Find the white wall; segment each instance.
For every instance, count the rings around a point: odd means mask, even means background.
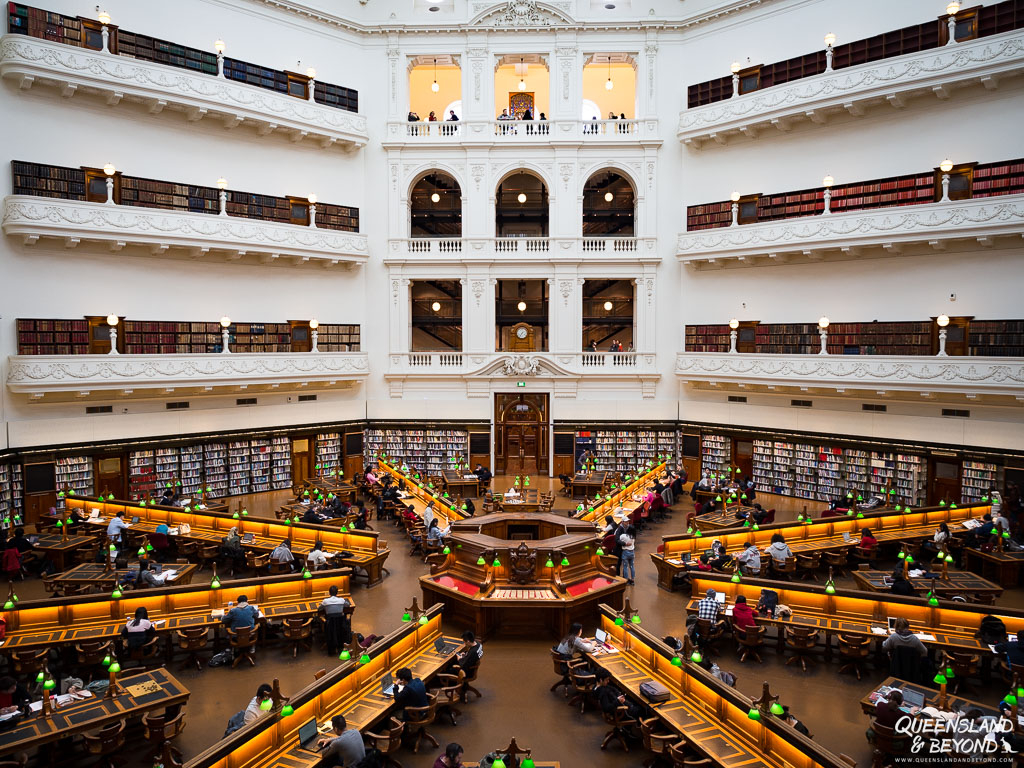
[[[254,408],[234,408],[233,398],[187,414],[163,413],[161,400],[139,413],[84,418],[82,404],[32,404],[5,391],[0,401],[1,447],[275,425],[351,419],[491,418],[490,400],[462,400],[441,389],[408,387],[400,400],[392,398],[383,376],[388,366],[388,270],[381,262],[389,233],[404,232],[388,165],[424,162],[415,152],[380,148],[393,101],[402,117],[408,101],[406,74],[399,66],[397,102],[392,98],[387,46],[399,46],[403,58],[437,49],[463,54],[463,94],[469,87],[468,49],[545,51],[557,72],[559,47],[590,51],[635,51],[642,57],[637,84],[639,108],[658,118],[664,145],[655,151],[654,187],[646,190],[642,223],[659,239],[654,344],[661,376],[653,401],[595,388],[551,403],[555,419],[676,419],[758,425],[1001,447],[1021,447],[1019,407],[979,412],[979,419],[957,424],[928,415],[939,406],[907,404],[907,414],[861,415],[858,404],[820,398],[821,408],[798,416],[772,399],[740,409],[680,386],[672,369],[685,324],[722,323],[733,317],[771,322],[808,322],[825,313],[836,321],[923,319],[939,313],[995,318],[1022,317],[1018,296],[1024,275],[1019,249],[703,272],[688,272],[675,261],[675,237],[685,226],[686,205],[726,199],[732,191],[772,193],[817,186],[827,172],[840,183],[928,170],[944,159],[985,162],[1020,157],[1024,83],[1009,80],[993,91],[956,92],[950,101],[914,101],[901,111],[888,108],[721,147],[686,149],[673,136],[688,84],[727,74],[732,60],[765,63],[810,52],[830,30],[843,42],[936,18],[944,6],[931,0],[778,0],[690,29],[562,32],[535,29],[515,37],[500,33],[368,34],[310,21],[248,0],[181,0],[171,3],[113,0],[104,7],[126,29],[209,50],[215,38],[226,40],[228,56],[290,70],[316,67],[318,79],[357,88],[372,140],[355,154],[258,135],[243,126],[229,132],[212,119],[190,124],[178,113],[154,115],[123,103],[113,108],[80,93],[68,101],[46,86],[20,92],[12,81],[0,81],[0,141],[5,159],[75,166],[113,163],[126,174],[209,185],[223,175],[233,189],[276,195],[316,193],[321,201],[358,206],[372,256],[366,267],[352,271],[327,271],[138,258],[40,244],[27,249],[9,238],[0,238],[0,356],[16,353],[15,317],[72,318],[115,311],[132,319],[275,321],[307,318],[362,325],[362,348],[370,354],[371,377],[356,389],[327,395],[308,413],[270,397]],[[457,149],[437,151],[434,162],[461,164],[468,211],[477,213],[463,231],[484,234],[493,223],[491,178],[478,189],[464,177],[472,161],[495,167],[518,160],[516,150],[493,149],[481,159]],[[473,15],[464,0],[438,14],[411,12],[412,2],[345,4],[359,24],[391,23],[448,24]],[[722,0],[653,0],[629,11],[643,21],[676,21],[722,5]],[[556,181],[557,226],[568,231],[585,177],[580,167],[570,189]],[[580,162],[576,149],[540,150],[551,177],[562,160]],[[92,15],[92,6],[70,0],[46,0],[47,10]],[[606,20],[601,10],[581,1],[574,12],[581,18]],[[647,60],[654,64],[654,98],[645,96]],[[313,0],[312,7],[335,14],[338,4]],[[0,193],[10,192],[10,175],[1,173]],[[646,164],[642,149],[622,156]]]

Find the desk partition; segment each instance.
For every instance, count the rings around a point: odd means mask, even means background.
[[[617,508],[632,500],[634,495],[646,489],[646,486],[662,475],[666,470],[667,464],[663,461],[612,492],[596,506],[590,507],[575,515],[578,519],[594,523],[599,527],[603,527],[605,517],[614,513]]]

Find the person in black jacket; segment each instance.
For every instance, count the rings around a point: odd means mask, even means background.
[[[912,583],[904,577],[902,567],[897,567],[893,573],[890,591],[894,594],[909,596],[913,596],[916,594]]]
[[[410,707],[415,708],[427,706],[429,702],[423,682],[418,678],[413,678],[411,670],[404,666],[396,672],[397,685],[394,694],[394,701],[402,711],[401,718],[405,719],[405,708]]]
[[[597,672],[597,684],[595,691],[600,708],[605,714],[613,715],[620,706],[625,706],[630,719],[638,719],[642,713],[640,709],[636,704],[629,700],[612,684],[610,674],[602,669]]]

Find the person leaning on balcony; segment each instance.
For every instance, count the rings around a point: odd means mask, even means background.
[[[438,120],[434,111],[430,111],[428,118],[428,121],[433,122]]]
[[[408,114],[408,122],[417,122],[421,120],[418,114],[411,110],[410,110]]]
[[[454,111],[455,110],[449,110],[449,117],[446,119],[450,122],[459,121],[459,118]]]

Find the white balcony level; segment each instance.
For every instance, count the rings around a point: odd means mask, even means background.
[[[144,390],[212,390],[216,388],[270,386],[317,383],[332,385],[347,384],[366,378],[368,371],[367,353],[358,352],[320,352],[316,353],[257,353],[146,355],[101,355],[9,356],[7,386],[10,392],[29,394],[36,400],[48,394],[71,393],[84,397],[95,392],[137,393]]]
[[[603,145],[635,144],[653,146],[661,144],[657,119],[577,120],[511,121],[493,120],[446,122],[405,122],[393,121],[388,123],[385,146],[420,146],[476,144],[497,145],[529,145],[565,143]]]
[[[98,244],[128,255],[161,256],[210,261],[275,264],[283,266],[311,265],[356,267],[368,261],[367,236],[356,233],[236,217],[11,194],[4,199],[2,229],[6,235],[19,238],[28,246],[42,239],[58,239],[67,249],[86,244]]]
[[[675,371],[679,380],[690,383],[701,383],[732,388],[805,389],[825,389],[841,394],[870,392],[879,395],[891,393],[956,394],[973,398],[979,395],[1024,397],[1024,361],[1020,358],[986,357],[888,356],[727,354],[723,353],[684,353],[677,354]]]
[[[389,240],[389,254],[384,262],[388,264],[409,264],[442,262],[450,260],[460,263],[499,263],[503,261],[550,263],[593,263],[630,261],[639,264],[652,264],[660,262],[656,238],[614,237],[572,238],[548,237],[501,237],[497,238],[402,238]]]
[[[917,252],[974,249],[1009,245],[1019,247],[1024,230],[1024,194],[1002,196],[853,211],[715,228],[682,233],[677,239],[677,258],[690,267],[701,269],[729,266],[756,266],[799,262],[881,257]]]
[[[487,397],[494,387],[507,388],[512,382],[522,381],[538,392],[538,387],[553,392],[556,397],[576,397],[578,389],[583,383],[600,383],[603,388],[636,392],[646,399],[654,397],[656,384],[661,375],[657,371],[655,354],[631,352],[546,352],[517,353],[499,352],[487,353],[465,352],[411,352],[391,354],[389,370],[385,377],[389,381],[392,398],[401,397],[406,383],[456,377],[465,384],[467,397]]]
[[[78,92],[101,95],[111,107],[123,101],[142,103],[154,114],[167,110],[182,111],[190,122],[209,117],[219,117],[228,129],[244,124],[254,126],[260,135],[284,135],[294,142],[309,138],[326,147],[336,144],[346,149],[356,149],[365,146],[368,140],[365,116],[219,77],[198,74],[161,64],[63,44],[17,34],[9,34],[0,38],[0,76],[14,80],[23,90],[39,84],[55,87],[67,99]]]
[[[804,121],[823,124],[835,113],[863,115],[868,107],[880,104],[902,109],[911,98],[924,94],[943,100],[948,99],[957,89],[980,84],[989,89],[998,87],[998,80],[1024,72],[1024,31],[1016,30],[1000,34],[855,66],[843,68],[686,110],[681,113],[677,136],[683,143],[698,149],[706,142],[723,144],[736,137],[756,138],[760,135],[789,131],[794,123]]]

